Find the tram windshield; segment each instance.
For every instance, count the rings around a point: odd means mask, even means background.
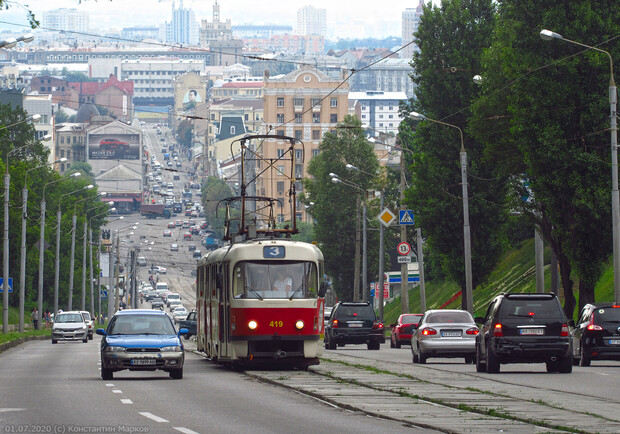
[[[235,266],[233,280],[233,298],[273,299],[286,299],[317,298],[318,276],[316,265],[310,262],[296,261],[248,261],[239,263]]]

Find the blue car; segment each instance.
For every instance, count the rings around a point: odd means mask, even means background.
[[[149,371],[162,370],[168,372],[171,378],[180,380],[183,376],[184,349],[180,336],[188,333],[187,329],[183,328],[177,333],[171,318],[164,311],[135,309],[119,311],[110,320],[107,330],[97,328],[96,333],[103,336],[101,340],[101,379],[106,380],[111,380],[115,371],[125,370],[136,371]]]

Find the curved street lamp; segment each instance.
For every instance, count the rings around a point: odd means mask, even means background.
[[[615,84],[613,68],[613,58],[609,52],[596,47],[568,39],[557,33],[550,30],[545,29],[540,32],[540,37],[545,41],[556,39],[606,54],[609,58],[610,66],[610,78],[609,91],[610,113],[611,149],[612,171],[612,222],[613,244],[614,291],[614,298],[616,302],[620,302],[620,200],[618,184],[618,167],[617,144],[617,89]]]
[[[93,197],[86,197],[75,201],[74,211],[72,221],[72,234],[71,253],[70,272],[69,285],[68,306],[68,310],[72,310],[73,287],[74,283],[74,265],[75,245],[76,229],[77,215],[76,215],[78,203],[87,200],[91,199]],[[91,184],[84,187],[78,191],[95,188],[93,187],[95,186]]]
[[[425,120],[446,126],[458,129],[460,136],[461,143],[460,156],[462,184],[463,206],[463,214],[464,252],[465,274],[466,287],[465,290],[465,309],[473,315],[473,295],[472,272],[471,247],[471,238],[469,220],[468,193],[467,172],[467,154],[465,149],[462,129],[458,126],[441,121],[429,118],[421,114],[411,111],[410,116],[415,119],[421,120]]]
[[[90,281],[91,307],[91,313],[95,313],[94,306],[94,288],[93,265],[93,254],[92,249],[93,245],[92,238],[92,219],[98,216],[109,213],[110,211],[117,210],[113,207],[114,203],[113,201],[108,201],[110,202],[106,202],[107,206],[111,208],[104,211],[94,215],[88,219],[89,235],[89,243],[90,277],[89,275]],[[98,301],[98,310],[97,312],[101,313],[101,301],[100,292],[99,290]],[[94,209],[101,207],[103,203],[102,203],[97,206],[93,207],[86,211],[86,213]]]
[[[28,188],[27,185],[28,173],[34,170],[62,162],[68,160],[64,157],[55,161],[37,166],[26,171],[24,179],[24,186],[22,192],[23,203],[22,208],[21,248],[20,267],[20,281],[19,304],[19,332],[24,332],[24,314],[25,292],[26,260],[26,250],[27,252],[26,239],[27,211]]]

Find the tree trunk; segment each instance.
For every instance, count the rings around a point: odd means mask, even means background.
[[[576,300],[573,291],[573,282],[571,278],[570,279],[571,269],[570,262],[566,256],[562,254],[558,254],[558,259],[560,266],[560,272],[564,297],[564,312],[568,319],[573,319],[573,315],[576,303]]]
[[[595,282],[591,282],[587,279],[580,278],[579,285],[579,299],[578,306],[580,311],[582,307],[586,304],[595,302],[595,298],[594,287]]]

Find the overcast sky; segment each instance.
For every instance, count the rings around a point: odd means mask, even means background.
[[[420,0],[391,0],[385,3],[374,0],[316,0],[299,2],[287,0],[219,0],[221,21],[230,18],[233,25],[248,24],[281,24],[296,27],[296,14],[298,9],[307,4],[327,10],[328,38],[341,37],[347,38],[358,37],[372,37],[401,36],[401,13],[407,8],[415,8]],[[171,20],[172,0],[84,0],[80,3],[76,0],[23,0],[22,4],[26,5],[40,18],[43,11],[62,7],[90,11],[90,26],[92,30],[118,29],[135,26],[153,26]],[[215,0],[183,0],[183,7],[195,11],[197,20],[204,19],[212,20],[212,8]],[[10,9],[0,11],[0,20],[13,23],[26,24],[25,11],[18,6],[13,5]],[[14,28],[0,23],[0,29]],[[175,5],[179,7],[180,1],[176,0]]]

